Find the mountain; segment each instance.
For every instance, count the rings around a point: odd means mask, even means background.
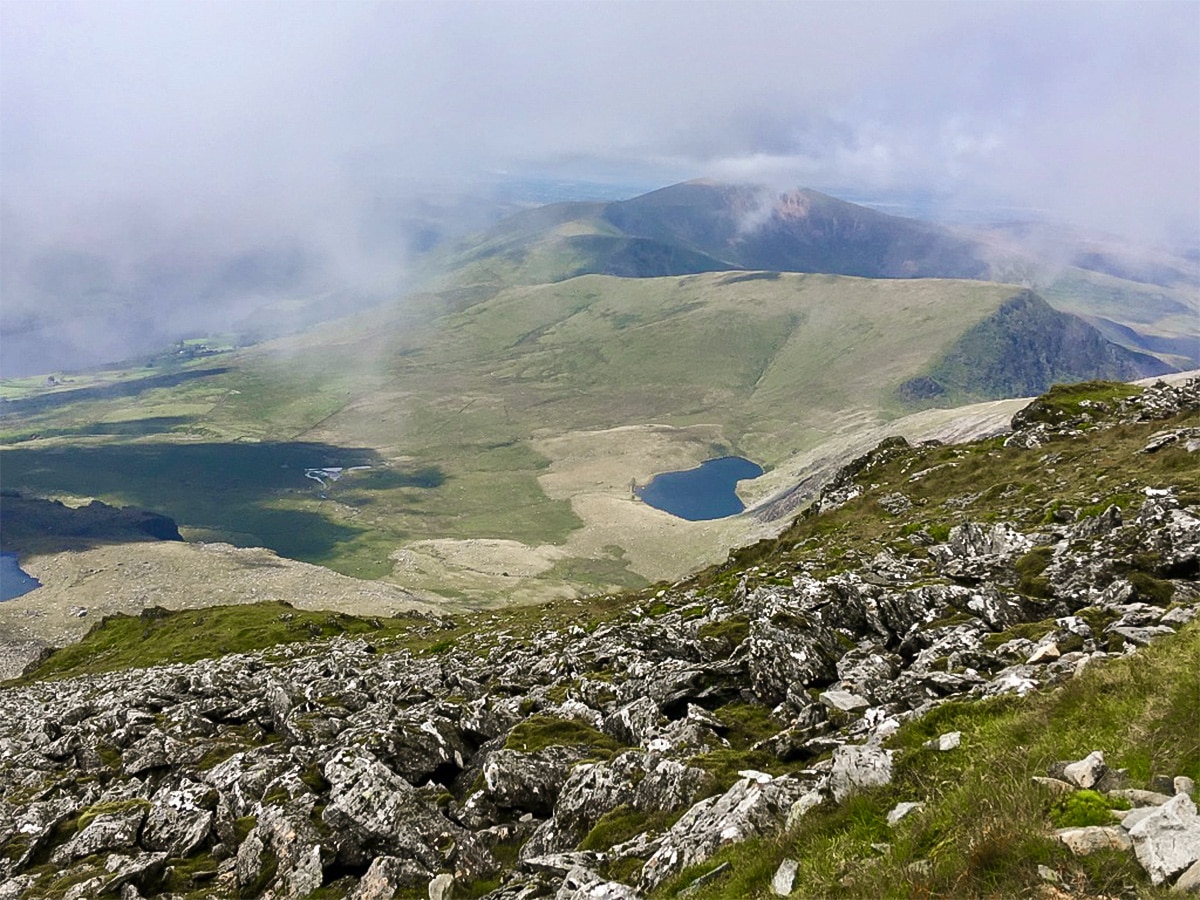
[[[885,278],[941,277],[954,278],[985,278],[990,271],[985,246],[928,223],[885,214],[807,189],[781,194],[756,186],[689,182],[665,188],[629,200],[604,203],[562,203],[515,215],[473,239],[469,248],[456,255],[436,257],[438,268],[460,269],[460,280],[468,281],[500,277],[525,283],[552,281],[589,274],[647,277],[739,269],[841,274]]]
[[[983,247],[929,223],[885,214],[807,189],[776,195],[762,188],[689,182],[607,206],[602,216],[625,234],[678,244],[726,261],[729,267],[762,270],[830,273],[876,278],[985,278],[991,270],[982,257]]]
[[[428,897],[697,898],[936,896],[1036,896],[1052,881],[1082,896],[1155,895],[1194,884],[1200,855],[1196,806],[1200,614],[1200,381],[1171,387],[1096,383],[1056,388],[1013,418],[1013,434],[957,446],[888,440],[842,469],[812,508],[785,532],[678,583],[615,595],[464,616],[409,614],[387,619],[300,611],[280,602],[112,617],[0,689],[0,875],[9,894],[25,897]]]
[[[696,181],[678,184],[622,201],[554,204],[514,215],[450,251],[434,253],[426,263],[426,277],[435,287],[473,288],[476,299],[504,286],[560,281],[586,274],[650,277],[733,270],[823,273],[879,278],[961,278],[1014,282],[1033,289],[1057,308],[1081,316],[1111,340],[1133,351],[1155,355],[1174,368],[1200,366],[1200,276],[1194,256],[1155,250],[1142,250],[1061,227],[1014,225],[969,230],[945,228],[920,220],[891,215],[807,189],[780,192],[761,186]]]

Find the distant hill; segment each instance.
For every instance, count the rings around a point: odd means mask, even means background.
[[[741,269],[854,275],[877,278],[987,278],[990,271],[985,245],[929,223],[890,215],[807,189],[780,194],[763,187],[693,181],[664,188],[629,200],[606,203],[561,203],[517,214],[461,246],[457,254],[438,257],[437,264],[459,271],[463,280],[540,283],[591,274],[648,277]]]
[[[948,392],[976,397],[1005,397],[1026,396],[1043,392],[1054,384],[1096,378],[1131,380],[1165,374],[1172,369],[1154,356],[1138,353],[1108,341],[1097,329],[1079,317],[1059,312],[1032,291],[1021,291],[1002,304],[996,312],[966,331],[930,368],[928,374],[902,384],[897,394],[908,399],[932,398]]]

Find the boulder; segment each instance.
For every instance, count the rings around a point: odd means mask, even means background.
[[[1200,860],[1200,821],[1195,804],[1187,794],[1178,794],[1150,814],[1144,817],[1130,829],[1129,835],[1139,862],[1156,885],[1172,878]]]
[[[630,751],[619,755],[611,761],[578,765],[571,772],[559,795],[551,818],[542,825],[521,851],[523,856],[536,856],[573,849],[605,814],[621,806],[648,813],[673,810],[689,806],[713,785],[713,776],[706,771],[657,754]]]
[[[459,871],[477,878],[496,870],[495,862],[472,834],[451,822],[430,805],[406,782],[364,751],[341,750],[324,765],[324,774],[330,785],[329,802],[321,817],[332,831],[338,858],[348,865],[362,865],[379,855],[399,856],[425,867],[427,878],[447,863],[447,856],[438,848],[453,847],[450,860]]]
[[[722,846],[772,832],[782,825],[792,805],[808,788],[804,783],[787,777],[773,778],[759,773],[742,778],[720,796],[700,801],[685,813],[668,832],[661,846],[647,861],[642,871],[640,886],[644,889],[651,889],[680,870],[707,860]]]
[[[188,857],[209,839],[214,822],[214,813],[201,805],[211,789],[197,782],[186,780],[177,788],[162,787],[153,797],[142,828],[141,843],[148,850],[168,851],[171,857]]]
[[[1200,860],[1190,866],[1176,881],[1172,887],[1172,891],[1183,893],[1188,893],[1200,895]]]
[[[553,746],[534,752],[525,752],[514,750],[497,750],[488,755],[482,770],[486,792],[490,800],[498,807],[529,812],[539,816],[549,816],[572,765],[583,756],[583,751],[576,748]]]
[[[831,689],[821,693],[818,698],[824,705],[832,709],[844,712],[860,712],[870,707],[870,701],[863,697],[848,691]]]
[[[622,883],[606,880],[590,869],[583,866],[575,866],[568,872],[555,896],[555,900],[641,900],[642,895],[633,888]]]
[[[841,746],[834,752],[829,784],[835,800],[840,803],[856,790],[866,787],[882,786],[890,783],[892,776],[892,751],[869,745]]]
[[[348,900],[391,900],[402,889],[425,883],[429,880],[428,872],[421,866],[410,860],[389,856],[379,856],[372,861],[368,869],[348,896]]]
[[[98,815],[52,855],[51,861],[61,866],[80,858],[107,851],[136,851],[138,847],[137,841],[142,824],[146,816],[148,805],[145,801],[132,801],[125,808]]]
[[[666,723],[666,719],[662,716],[656,703],[649,696],[642,696],[616,710],[603,721],[602,730],[620,742],[633,746],[645,746],[662,728]]]
[[[1065,779],[1083,789],[1093,788],[1105,773],[1106,769],[1102,751],[1094,751],[1082,760],[1068,764],[1062,769]]]

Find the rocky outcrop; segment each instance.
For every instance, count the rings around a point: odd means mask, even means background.
[[[1196,562],[1200,515],[1194,499],[1155,485],[1121,510],[1042,521],[963,521],[939,535],[912,533],[920,553],[839,559],[836,572],[816,563],[749,567],[723,588],[679,584],[603,623],[535,626],[536,640],[510,629],[479,630],[418,654],[397,644],[343,638],[197,662],[7,686],[0,694],[0,896],[56,896],[58,879],[70,880],[76,895],[306,897],[317,891],[365,900],[414,889],[449,897],[456,886],[498,882],[490,897],[635,898],[730,844],[793,826],[814,808],[889,782],[894,759],[885,742],[903,722],[944,702],[1037,690],[1176,631],[1197,615]],[[1103,831],[1063,836],[1071,846],[1130,847],[1156,882],[1179,880],[1194,863],[1195,808],[1185,790]],[[1096,753],[1049,773],[1062,790],[1134,791]],[[905,448],[893,443],[856,472],[867,480]],[[930,741],[930,752],[962,753],[961,736],[952,731]],[[833,492],[862,485],[847,475]],[[920,804],[912,797],[896,820]]]

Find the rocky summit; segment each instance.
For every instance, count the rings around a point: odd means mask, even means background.
[[[870,894],[870,871],[903,852],[903,878],[928,879],[927,893],[964,896],[1000,882],[948,880],[937,811],[951,779],[919,775],[982,750],[991,732],[973,728],[972,710],[1006,715],[1118,665],[1133,671],[1157,647],[1184,647],[1194,677],[1200,566],[1200,382],[1144,389],[1095,384],[1050,393],[1017,417],[1010,435],[956,448],[891,440],[845,469],[782,538],[734,553],[728,564],[685,581],[601,603],[563,602],[518,616],[427,617],[407,635],[371,634],[286,644],[190,662],[85,674],[53,669],[54,657],[0,691],[0,897],[349,897],[630,898],[690,891],[699,896]],[[1034,773],[1049,822],[1017,823],[1021,832],[1046,832],[1046,864],[979,840],[968,863],[977,873],[1029,867],[1032,890],[1061,898],[1096,888],[1068,859],[1121,858],[1122,875],[1102,887],[1113,897],[1151,885],[1199,890],[1200,830],[1193,800],[1199,755],[1194,704],[1190,718],[1145,734],[1144,768],[1105,765],[1114,748],[1090,745]],[[870,797],[886,805],[856,858],[820,885],[804,845],[868,826]],[[1159,758],[1180,761],[1175,772],[1149,772]],[[1102,824],[1068,824],[1094,807]]]

